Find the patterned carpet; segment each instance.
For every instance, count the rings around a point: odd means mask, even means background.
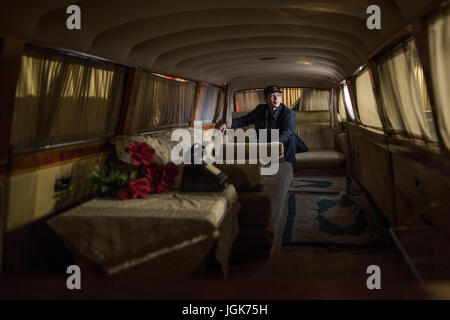
[[[282,246],[294,246],[298,245],[319,246],[354,247],[393,246],[388,230],[383,222],[380,214],[362,191],[355,192],[356,188],[351,178],[341,177],[296,177],[289,191],[289,212],[283,238]]]

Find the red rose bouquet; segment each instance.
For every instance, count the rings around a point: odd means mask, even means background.
[[[110,162],[103,168],[97,165],[94,169],[95,189],[101,195],[116,196],[124,200],[139,198],[145,198],[151,193],[164,193],[169,191],[174,184],[176,176],[178,176],[179,171],[175,164],[171,162],[164,164],[154,162],[154,158],[155,150],[149,146],[144,142],[133,142],[124,150],[131,155],[131,165],[114,165]]]

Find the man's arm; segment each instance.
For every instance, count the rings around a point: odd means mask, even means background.
[[[279,142],[284,143],[288,141],[295,132],[295,113],[289,110],[291,112],[287,112],[282,121],[280,125],[279,132]]]
[[[257,112],[258,107],[257,107],[247,114],[241,117],[233,119],[231,128],[236,128],[248,126],[255,123],[255,119]]]

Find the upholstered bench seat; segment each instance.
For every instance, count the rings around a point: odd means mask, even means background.
[[[240,192],[239,195],[242,211],[239,216],[239,226],[244,227],[264,227],[268,226],[279,208],[281,199],[287,191],[293,179],[292,166],[290,163],[281,162],[279,168],[277,175],[264,176],[263,190],[260,192]]]
[[[313,150],[303,153],[297,153],[296,158],[297,166],[300,168],[339,168],[345,166],[345,158],[344,154],[337,150]]]
[[[240,192],[238,193],[242,209],[238,216],[239,224],[239,234],[233,246],[232,257],[233,260],[251,259],[269,259],[275,247],[276,242],[281,236],[287,216],[286,210],[287,196],[287,192],[293,180],[293,169],[290,163],[281,162],[277,175],[263,177],[263,190],[260,192]]]

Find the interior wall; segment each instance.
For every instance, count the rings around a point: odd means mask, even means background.
[[[375,138],[376,134],[372,133],[365,133],[364,129],[351,125],[346,125],[349,140],[350,148],[349,156],[352,176],[368,191],[373,200],[391,226],[396,224],[394,191],[393,186],[391,157],[387,143],[382,141],[385,140],[381,134]]]
[[[4,241],[4,272],[65,272],[62,268],[70,262],[71,255],[62,242],[47,225],[47,221],[52,215],[89,198],[93,193],[93,185],[92,174],[94,166],[104,162],[107,154],[98,154],[85,158],[21,174],[14,175],[9,178],[9,190],[7,196],[8,209],[6,223],[6,229]],[[55,181],[61,178],[70,178],[70,183],[67,189],[62,191],[55,191]]]
[[[396,218],[394,212],[394,192],[392,174],[391,156],[387,144],[376,143],[363,135],[360,135],[360,145],[359,143],[361,182],[363,185],[370,194],[372,198],[385,217],[391,225],[396,225]]]
[[[393,154],[394,181],[395,187],[395,194],[397,205],[397,217],[399,225],[405,225],[410,219],[414,220],[414,217],[421,213],[423,213],[427,220],[435,224],[442,226],[450,226],[450,177],[444,175],[432,168],[428,165],[399,154]]]
[[[9,182],[7,227],[7,231],[10,231],[38,219],[63,209],[91,195],[93,189],[92,174],[94,166],[101,163],[105,160],[105,155],[101,155],[50,167],[10,177]],[[55,186],[56,180],[62,178],[70,178],[70,184],[68,189],[58,192],[55,191]]]
[[[351,172],[353,177],[367,190],[377,206],[391,225],[405,225],[411,220],[421,223],[416,217],[422,213],[428,222],[441,226],[450,226],[450,177],[437,170],[431,164],[414,159],[407,155],[406,151],[401,152],[389,146],[386,138],[381,135],[377,135],[365,129],[348,123],[345,128],[349,136]]]

